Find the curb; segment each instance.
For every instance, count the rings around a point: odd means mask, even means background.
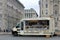
[[[0,32],[0,35],[11,35],[13,33],[9,32]]]

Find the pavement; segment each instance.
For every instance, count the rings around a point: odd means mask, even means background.
[[[18,36],[6,35],[0,35],[0,40],[60,40],[60,37],[53,37],[49,38],[43,37],[32,37],[34,36],[30,37],[24,36],[26,37],[22,36]]]
[[[58,36],[48,38],[44,37],[41,37],[37,36],[39,37],[33,36],[19,36],[7,35],[0,35],[0,40],[60,40],[60,37]],[[11,34],[11,32],[0,32],[0,34]]]
[[[13,33],[10,32],[0,32],[1,35],[9,35]]]

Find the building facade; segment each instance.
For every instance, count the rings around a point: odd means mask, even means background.
[[[12,29],[12,27],[16,26],[17,22],[19,22],[19,20],[23,18],[24,11],[24,7],[23,4],[22,4],[17,0],[1,0],[0,3],[0,26],[1,30],[7,30],[5,29],[10,30]]]
[[[41,0],[39,1],[40,9],[40,17],[53,17],[55,21],[55,26],[57,31],[58,29],[60,32],[60,0]]]
[[[38,15],[36,11],[32,8],[28,9],[25,9],[25,14],[24,18],[33,18],[38,17]]]

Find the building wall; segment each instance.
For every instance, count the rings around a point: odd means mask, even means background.
[[[25,9],[25,17],[23,18],[31,18],[38,17],[37,12],[32,8],[30,9]]]
[[[41,10],[40,14],[41,12],[41,17],[45,16],[46,17],[50,15],[50,10],[49,9],[50,5],[49,2],[50,4],[49,0],[40,0],[40,10],[41,8],[40,12]]]
[[[0,3],[0,29],[2,29],[7,28],[3,26],[5,26],[4,21],[4,10],[6,6],[3,5],[5,5],[7,0],[1,0]]]
[[[3,30],[6,29],[4,30],[8,29],[12,29],[13,26],[16,26],[17,22],[21,21],[19,20],[23,18],[24,10],[24,6],[16,0],[2,0],[2,2],[0,2],[1,3],[4,5],[0,7],[2,7],[1,10],[2,8],[2,13],[1,11],[0,15],[2,15],[1,20],[1,24],[2,22],[1,26],[2,31]],[[2,25],[2,24],[3,24],[4,25]]]
[[[40,14],[42,15],[39,17],[53,17],[55,22],[55,26],[57,30],[60,30],[59,27],[60,29],[60,0],[40,0],[40,5],[39,3],[41,11]]]

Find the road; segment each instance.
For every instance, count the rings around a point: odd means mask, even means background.
[[[53,37],[49,38],[41,37],[28,37],[24,36],[26,37],[22,36],[23,37],[19,36],[17,37],[10,35],[0,35],[0,40],[60,40],[60,37]]]

